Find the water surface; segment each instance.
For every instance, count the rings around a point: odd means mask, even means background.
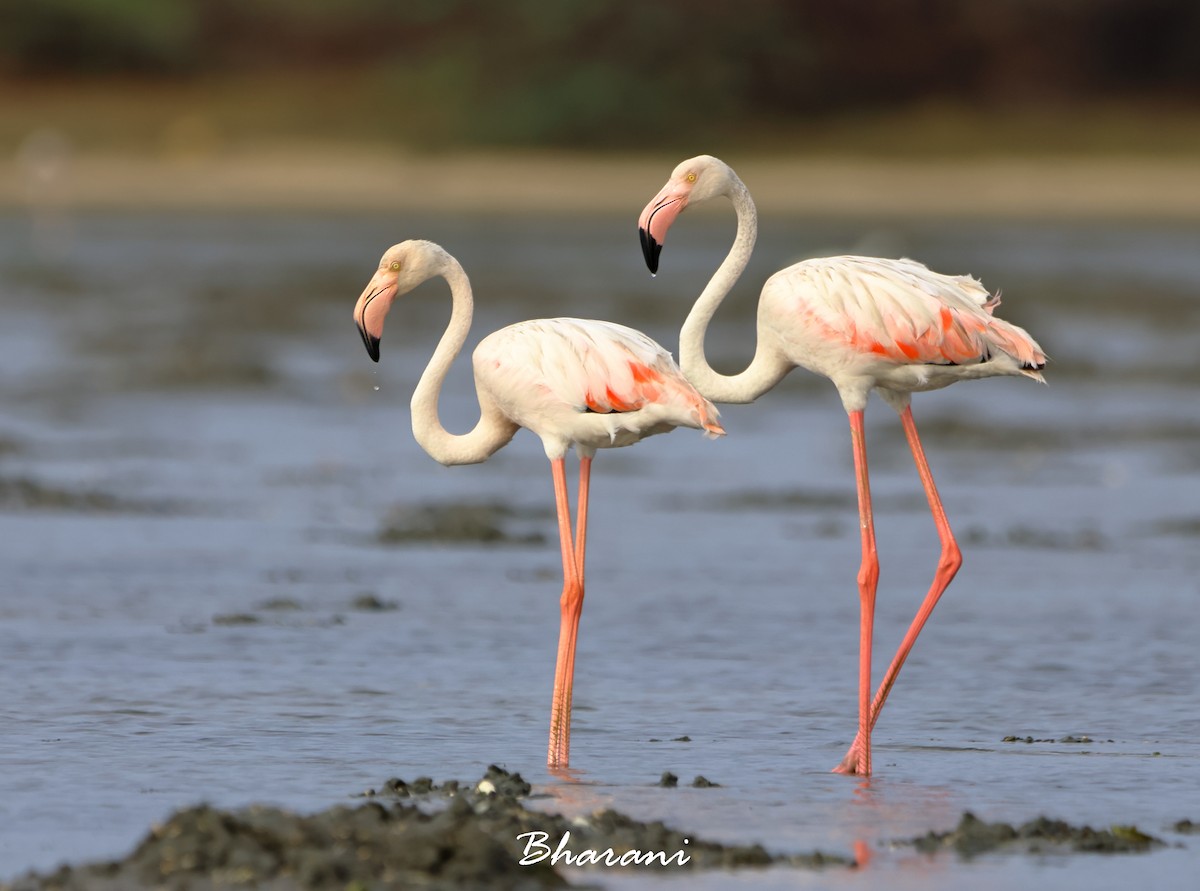
[[[521,772],[566,811],[611,806],[721,840],[759,841],[778,851],[874,852],[867,869],[805,878],[780,870],[738,875],[745,887],[833,886],[952,887],[1178,885],[1200,865],[1200,842],[1171,830],[1177,819],[1200,819],[1200,710],[1196,692],[1200,506],[1197,229],[921,223],[902,228],[765,218],[756,259],[709,336],[710,355],[727,371],[750,359],[756,288],[771,270],[806,255],[856,251],[913,256],[947,272],[971,272],[1005,296],[1001,313],[1034,332],[1052,358],[1047,388],[1022,380],[988,380],[916,397],[914,409],[966,563],[912,654],[876,731],[875,778],[868,784],[832,774],[855,729],[858,541],[846,420],[832,387],[799,371],[757,404],[722,409],[729,436],[715,443],[684,430],[597,459],[570,783],[543,768],[560,583],[549,474],[539,442],[526,432],[484,466],[441,468],[419,450],[408,431],[407,397],[448,313],[444,290],[432,283],[404,300],[389,321],[380,366],[367,360],[348,314],[384,247],[407,236],[437,239],[462,260],[477,286],[477,335],[522,318],[568,314],[633,323],[674,350],[679,322],[732,237],[732,220],[715,213],[680,221],[655,280],[644,274],[631,219],[408,219],[398,216],[93,215],[74,219],[57,242],[34,245],[24,217],[0,217],[0,720],[0,876],[123,853],[171,810],[200,801],[231,807],[265,801],[315,811],[394,776],[474,779],[492,761]],[[938,544],[896,418],[879,403],[867,412],[881,567],[876,665],[886,664],[933,574]],[[1098,826],[1132,823],[1174,845],[1145,856],[926,857],[891,842],[956,824],[964,809],[990,820],[1022,821],[1041,814]],[[396,508],[462,504],[507,505],[499,521],[526,544],[439,541],[387,547],[377,537]],[[447,427],[467,430],[476,410],[466,361],[452,372],[442,404]],[[728,887],[729,876],[605,875],[588,877],[618,887]],[[681,776],[681,789],[655,785],[665,769]],[[685,788],[700,773],[720,788]]]

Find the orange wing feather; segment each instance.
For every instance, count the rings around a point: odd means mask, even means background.
[[[877,258],[837,257],[805,261],[777,274],[793,282],[793,292],[803,296],[797,310],[805,317],[806,325],[834,343],[840,341],[860,352],[902,363],[966,364],[979,361],[996,350],[1008,353],[1034,369],[1046,362],[1036,343],[1023,330],[991,315],[1000,298],[988,293],[977,280],[964,276],[943,276],[911,260],[888,261]]]

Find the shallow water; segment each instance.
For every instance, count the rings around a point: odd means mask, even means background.
[[[654,281],[644,274],[631,219],[433,219],[98,215],[74,219],[55,242],[33,244],[24,217],[0,217],[0,727],[0,876],[123,853],[170,811],[201,800],[228,807],[263,801],[316,810],[395,776],[473,779],[492,761],[523,772],[555,807],[582,812],[608,805],[723,841],[760,841],[777,851],[873,852],[864,871],[739,873],[742,887],[888,887],[1177,886],[1200,865],[1200,842],[1171,830],[1177,819],[1200,819],[1200,703],[1195,690],[1200,562],[1198,229],[920,223],[899,229],[766,218],[754,263],[708,339],[715,362],[730,370],[749,359],[756,285],[773,269],[805,255],[854,251],[915,256],[946,272],[970,271],[1004,293],[1003,315],[1031,329],[1053,358],[1047,388],[1022,380],[983,381],[915,398],[915,413],[966,562],[911,656],[876,730],[875,777],[869,784],[830,774],[854,734],[858,542],[846,421],[831,386],[798,372],[756,405],[724,407],[725,440],[682,431],[597,458],[589,540],[589,593],[580,642],[571,782],[547,775],[543,764],[560,572],[545,456],[528,432],[482,467],[441,468],[419,451],[408,430],[407,397],[447,314],[442,291],[430,284],[392,314],[379,367],[366,359],[348,314],[384,246],[408,236],[437,239],[461,259],[477,285],[477,334],[525,317],[571,314],[627,321],[674,349],[679,322],[733,234],[731,219],[717,213],[680,221]],[[934,571],[937,541],[895,417],[876,404],[867,414],[881,563],[876,665],[886,664]],[[1146,856],[922,856],[892,841],[955,826],[962,811],[1015,823],[1043,814],[1092,825],[1131,824],[1172,844]],[[494,502],[518,509],[501,523],[542,542],[502,546],[450,541],[385,547],[377,536],[396,506]],[[607,874],[587,876],[615,887],[727,887],[730,877]],[[466,430],[475,410],[466,361],[452,373],[443,405],[447,427]],[[655,785],[665,769],[682,778],[677,790]],[[686,788],[701,773],[720,788]],[[365,594],[394,609],[361,609]]]

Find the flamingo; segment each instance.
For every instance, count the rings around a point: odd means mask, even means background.
[[[639,234],[649,271],[656,274],[665,234],[684,209],[722,195],[731,199],[739,223],[732,248],[695,303],[680,331],[680,364],[687,378],[708,398],[719,403],[749,403],[759,398],[797,365],[832,380],[850,420],[863,556],[857,578],[860,603],[858,718],[856,737],[835,772],[867,776],[871,774],[871,733],[895,679],[932,610],[961,566],[962,557],[943,508],[912,416],[911,393],[941,388],[957,381],[1015,374],[1043,382],[1044,353],[1027,332],[992,315],[1000,300],[972,277],[942,275],[913,260],[844,256],[805,260],[774,273],[764,284],[758,305],[756,349],[750,365],[738,375],[722,375],[705,358],[704,339],[710,320],[747,265],[756,238],[757,212],[747,187],[726,163],[706,154],[682,162],[639,216]],[[863,412],[872,389],[899,414],[929,505],[942,549],[933,582],[875,694],[871,697],[871,657],[875,600],[879,572],[870,494]]]
[[[640,331],[609,322],[566,318],[542,319],[516,323],[490,334],[477,345],[472,358],[481,418],[468,434],[450,434],[438,418],[438,396],[452,362],[464,346],[473,315],[472,289],[462,265],[441,247],[429,241],[411,240],[389,247],[355,307],[353,316],[371,359],[377,362],[384,321],[396,298],[432,278],[441,276],[449,284],[452,302],[450,320],[411,398],[413,437],[430,456],[444,465],[481,463],[508,443],[521,427],[539,436],[551,465],[564,574],[560,632],[550,722],[548,765],[554,769],[568,767],[575,650],[583,599],[587,517],[591,462],[597,449],[626,446],[676,427],[702,429],[709,438],[724,435],[717,409],[687,381],[667,350]],[[573,444],[579,457],[578,515],[572,530],[564,457]]]

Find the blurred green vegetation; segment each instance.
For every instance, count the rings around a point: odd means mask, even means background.
[[[925,147],[960,133],[955,120],[974,128],[987,116],[1032,124],[1032,135],[1070,143],[1072,124],[1053,121],[1086,107],[1099,110],[1084,135],[1119,146],[1176,140],[1196,146],[1195,110],[1200,106],[1200,4],[1192,0],[749,0],[661,0],[648,2],[521,0],[104,0],[13,0],[0,4],[0,90],[7,105],[18,95],[68,105],[71,94],[88,99],[97,133],[139,128],[137,106],[178,96],[221,104],[224,127],[238,132],[376,139],[416,146],[485,145],[646,148],[784,142],[804,133],[818,141],[832,120],[868,144],[873,137],[906,143],[904,120],[912,117],[934,127],[919,140]],[[1137,133],[1140,114],[1183,122],[1155,134]]]

